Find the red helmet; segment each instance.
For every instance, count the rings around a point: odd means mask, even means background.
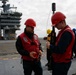
[[[52,23],[53,27],[54,26],[60,22],[60,21],[65,20],[66,16],[62,13],[61,12],[58,12],[54,13],[51,19]]]
[[[34,27],[36,26],[36,22],[32,19],[30,18],[26,20],[24,24],[24,25]]]

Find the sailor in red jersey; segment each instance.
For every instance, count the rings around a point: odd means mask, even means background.
[[[51,18],[52,24],[54,26],[59,30],[60,30],[57,36],[56,40],[55,45],[51,45],[48,41],[48,48],[50,44],[50,48],[52,55],[53,60],[52,75],[67,75],[68,73],[68,71],[71,65],[72,51],[73,46],[75,38],[74,34],[71,28],[67,25],[65,20],[66,18],[66,17],[63,13],[59,12],[56,12],[56,14],[55,12]]]
[[[42,75],[43,73],[41,64],[40,60],[42,53],[41,43],[40,43],[37,35],[35,34],[34,33],[34,27],[36,26],[36,22],[31,18],[30,18],[26,20],[24,24],[25,26],[26,24],[26,27],[23,33],[18,36],[16,43],[16,48],[20,55],[21,55],[23,62],[24,75],[32,75],[32,71],[34,71],[35,75]]]

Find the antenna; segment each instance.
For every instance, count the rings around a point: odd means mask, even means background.
[[[6,4],[6,2],[9,0],[1,0],[0,1],[2,1],[3,5],[1,6],[0,7],[1,9],[2,7],[4,12],[5,12],[10,9],[12,8],[17,9],[17,7],[10,7],[10,4]]]
[[[5,2],[9,0],[1,0],[0,1],[2,1],[3,4],[5,4],[7,3]]]
[[[7,0],[0,0],[1,1],[9,1]]]
[[[3,5],[1,6],[0,7],[1,8],[3,8],[4,13],[6,10],[5,6],[6,8],[6,2],[9,0],[1,0],[0,1],[2,1]]]

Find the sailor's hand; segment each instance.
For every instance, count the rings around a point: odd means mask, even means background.
[[[46,43],[46,46],[49,50],[50,46],[50,42],[48,40]]]
[[[33,51],[31,52],[30,53],[30,57],[35,59],[36,58],[38,57],[37,53]]]
[[[42,55],[42,51],[40,49],[39,51],[39,56],[41,56]]]

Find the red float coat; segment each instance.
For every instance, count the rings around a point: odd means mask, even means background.
[[[63,33],[66,31],[70,32],[72,36],[72,39],[69,45],[66,50],[63,54],[59,54],[55,53],[52,54],[54,62],[59,63],[64,63],[62,62],[66,63],[71,61],[72,53],[72,49],[74,42],[75,39],[74,34],[68,25],[65,29],[64,27],[64,30],[61,30],[58,35],[56,41],[55,45],[57,46],[58,43]],[[66,38],[65,37],[65,39],[66,39]]]
[[[38,54],[36,55],[37,57],[38,59],[39,51],[39,43],[38,36],[35,34],[34,33],[33,39],[29,39],[25,33],[22,33],[20,36],[24,50],[27,50],[30,54],[30,52],[34,51]],[[22,59],[26,60],[30,60],[28,61],[33,60],[35,60],[29,56],[26,56],[22,55]],[[32,41],[34,44],[35,45],[31,45]]]

